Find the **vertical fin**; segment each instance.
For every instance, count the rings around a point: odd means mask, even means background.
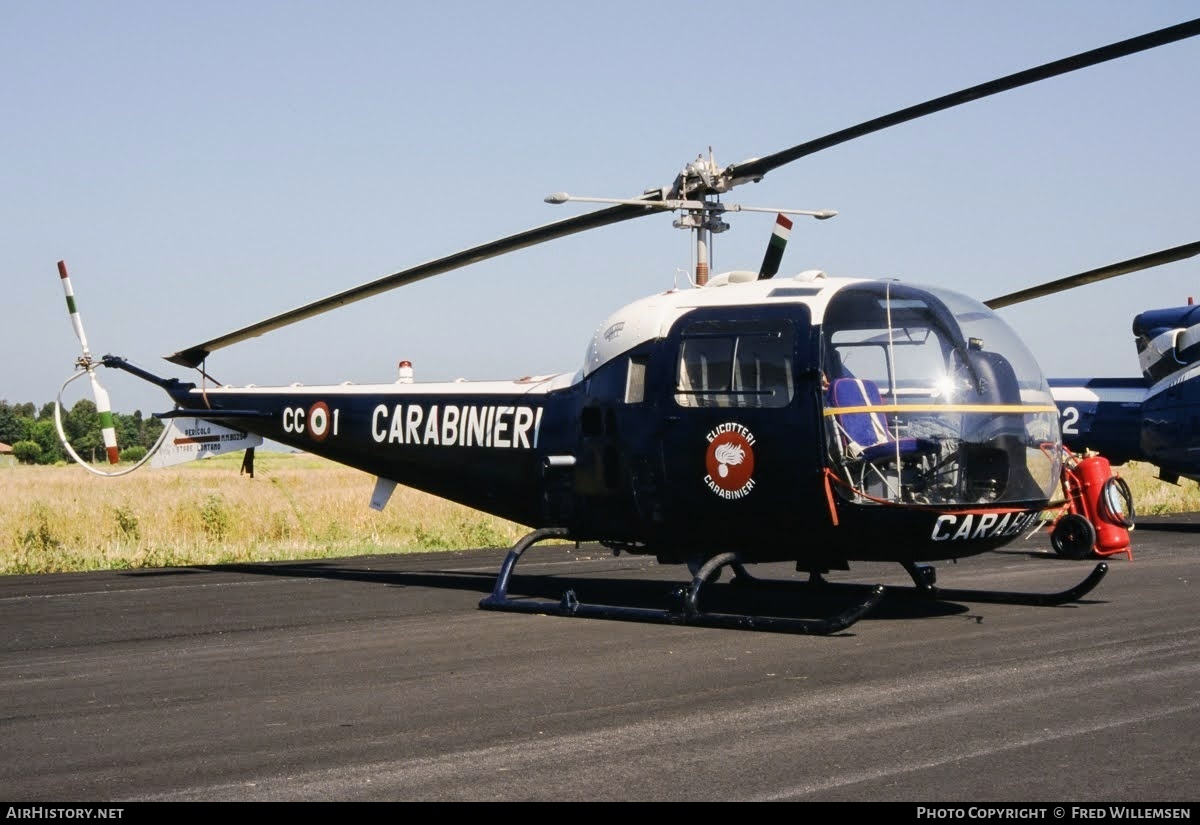
[[[776,223],[767,248],[760,270],[758,280],[770,279],[778,272],[782,257],[793,223],[790,219],[780,212],[777,216]]]

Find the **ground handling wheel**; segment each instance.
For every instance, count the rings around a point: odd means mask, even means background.
[[[1051,533],[1051,543],[1057,555],[1070,559],[1085,559],[1093,554],[1097,537],[1095,528],[1085,516],[1074,513],[1069,513],[1062,516],[1055,525]]]

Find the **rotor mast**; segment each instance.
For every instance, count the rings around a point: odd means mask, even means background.
[[[737,204],[724,204],[719,200],[720,195],[743,183],[756,182],[762,178],[736,175],[734,169],[758,160],[752,158],[739,164],[723,167],[717,166],[710,146],[709,157],[699,156],[681,171],[671,186],[646,191],[641,199],[619,199],[576,196],[563,192],[554,193],[543,199],[548,203],[583,202],[641,206],[682,213],[672,224],[675,228],[692,230],[695,249],[695,267],[693,284],[698,287],[706,286],[709,279],[711,239],[713,235],[725,232],[731,226],[722,219],[723,213],[746,211],[801,215],[823,220],[836,216],[837,210],[802,210],[744,206]]]
[[[689,180],[702,182],[702,198],[695,207],[685,208],[684,213],[672,223],[675,228],[692,230],[695,248],[695,261],[694,284],[699,287],[706,286],[709,278],[711,241],[713,235],[723,233],[731,227],[719,217],[724,208],[719,201],[719,190],[714,188],[713,181],[721,179],[721,170],[717,167],[710,146],[708,159],[701,156],[684,168],[674,187],[684,189]]]

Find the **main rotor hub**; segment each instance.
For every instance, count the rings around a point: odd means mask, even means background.
[[[676,179],[671,189],[672,198],[684,198],[699,196],[705,198],[730,191],[734,186],[745,181],[735,180],[729,172],[729,167],[721,167],[716,162],[710,146],[708,158],[701,155],[695,160],[685,166]]]

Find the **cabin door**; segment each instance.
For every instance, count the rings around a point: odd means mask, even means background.
[[[800,496],[820,474],[822,443],[819,403],[819,374],[810,363],[807,307],[789,306],[790,315],[772,306],[772,315],[757,307],[753,319],[735,320],[689,316],[676,325],[669,342],[673,360],[673,377],[659,401],[664,423],[661,445],[666,506],[677,539],[738,549],[738,543],[763,535],[788,533],[799,523],[813,496]]]

